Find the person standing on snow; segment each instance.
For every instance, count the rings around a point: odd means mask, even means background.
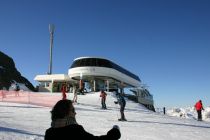
[[[15,85],[15,96],[19,96],[20,87],[16,82]]]
[[[84,129],[82,125],[79,125],[76,121],[75,115],[76,115],[75,109],[71,100],[65,99],[67,100],[61,100],[56,103],[51,112],[51,118],[52,122],[51,123],[51,127],[46,130],[45,133],[44,140],[68,140],[72,139],[85,140],[118,140],[121,136],[121,135],[119,127],[120,126],[114,125],[113,128],[108,131],[106,135],[96,136],[88,132]]]
[[[66,84],[63,84],[61,88],[62,94],[62,99],[65,100],[66,100],[66,93],[67,89]]]
[[[127,121],[125,118],[124,111],[126,104],[126,102],[122,94],[117,92],[116,94],[117,100],[118,101],[114,101],[115,104],[119,104],[120,106],[120,110],[121,118],[117,120],[122,121]]]
[[[106,97],[107,95],[105,91],[103,90],[101,90],[100,97],[101,97],[101,101],[102,109],[107,109],[106,106]]]
[[[197,120],[198,118],[198,121],[202,121],[202,110],[205,110],[203,108],[202,101],[200,100],[194,105],[196,106],[194,106],[197,112],[198,116]]]
[[[73,86],[73,95],[74,93],[73,102],[76,103],[77,103],[77,87],[75,86]]]

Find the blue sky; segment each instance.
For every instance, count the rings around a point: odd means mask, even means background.
[[[149,91],[154,95],[155,107],[172,107],[174,106],[179,107],[192,106],[197,100],[202,99],[204,106],[210,105],[210,7],[210,1],[206,0],[107,0],[10,0],[0,0],[0,50],[14,59],[17,69],[28,79],[35,85],[37,84],[33,79],[38,74],[44,74],[48,71],[49,59],[49,31],[48,27],[50,23],[55,24],[55,30],[53,54],[53,73],[66,73],[74,58],[82,56],[97,56],[107,58],[126,68],[140,77],[144,84],[148,85]]]

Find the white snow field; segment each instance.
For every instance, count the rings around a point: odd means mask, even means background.
[[[192,112],[185,112],[181,109],[168,110],[166,116],[159,112],[153,112],[146,109],[141,105],[128,100],[126,106],[125,115],[128,121],[126,122],[120,122],[116,120],[120,117],[119,110],[119,105],[114,104],[115,96],[109,91],[106,102],[108,110],[102,110],[99,95],[99,91],[95,93],[89,93],[85,95],[78,95],[78,104],[75,104],[77,122],[83,126],[85,130],[95,135],[104,135],[114,125],[119,125],[121,132],[121,140],[208,140],[210,137],[210,133],[209,108],[205,108],[204,121],[196,121],[196,112],[192,109],[188,109]],[[4,98],[0,98],[0,140],[43,140],[44,138],[45,130],[50,127],[51,120],[50,119],[50,113],[51,107],[55,104],[57,100],[61,99],[61,93],[52,94],[50,93],[31,93],[24,97],[25,93],[21,93],[18,97],[13,96]],[[23,97],[29,101],[22,103],[11,103],[19,98],[19,102],[23,101]],[[68,94],[68,99],[73,99],[73,94]],[[40,106],[34,105],[30,104],[37,104]],[[174,116],[182,116],[181,118]],[[69,136],[71,136],[71,132],[69,132]],[[34,98],[35,95],[39,97]]]

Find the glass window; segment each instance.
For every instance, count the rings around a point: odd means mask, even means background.
[[[82,58],[84,59],[80,59],[75,61],[74,62],[71,67],[72,68],[76,67],[91,66],[103,67],[112,68],[129,76],[139,81],[140,81],[140,78],[134,74],[125,69],[118,65],[108,60],[100,58]]]

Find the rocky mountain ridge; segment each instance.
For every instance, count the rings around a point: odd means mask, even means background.
[[[29,89],[33,91],[35,91],[35,89],[33,85],[24,77],[22,76],[20,72],[16,69],[15,64],[12,58],[0,51],[0,89],[7,88],[5,89],[9,89],[10,85],[15,82],[25,84],[25,86]]]

